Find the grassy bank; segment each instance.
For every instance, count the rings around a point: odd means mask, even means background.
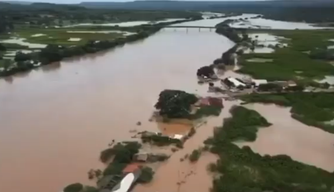
[[[333,189],[334,173],[330,173],[315,167],[292,160],[289,156],[284,155],[272,156],[267,155],[263,156],[253,152],[249,147],[238,148],[233,142],[241,139],[251,141],[255,139],[252,135],[256,135],[258,127],[267,127],[269,124],[261,115],[254,111],[239,106],[231,109],[232,117],[225,120],[222,126],[215,129],[214,137],[205,142],[211,146],[211,152],[218,154],[220,159],[216,163],[209,166],[211,171],[217,172],[219,176],[214,179],[212,192],[227,192],[242,191],[257,192],[266,191],[279,192],[283,191],[314,192],[327,192]],[[238,130],[238,136],[235,135],[236,130]]]
[[[314,126],[322,129],[330,133],[334,133],[334,126],[325,122],[329,121],[334,120],[334,95],[331,93],[307,93],[298,92],[294,93],[270,94],[255,94],[245,95],[240,98],[248,103],[271,103],[276,104],[282,106],[287,106],[292,107],[291,110],[292,117],[299,121],[308,125]]]
[[[318,47],[318,48],[325,47],[331,44],[328,40],[334,38],[334,34],[330,31],[326,30],[274,30],[270,31],[262,30],[254,30],[253,32],[269,33],[275,35],[287,38],[288,46],[289,47],[278,49],[273,53],[261,54],[255,53],[245,54],[241,57],[240,64],[242,67],[239,72],[251,75],[255,78],[258,78],[272,80],[294,80],[300,82],[310,82],[316,79],[320,79],[327,75],[334,75],[334,67],[325,61],[311,59],[307,52]],[[251,62],[246,60],[254,58],[259,58],[272,59],[272,61],[264,62]]]

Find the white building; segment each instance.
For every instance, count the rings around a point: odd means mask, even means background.
[[[256,87],[262,84],[266,84],[269,82],[267,80],[263,79],[254,79],[253,78],[252,83],[254,83]]]
[[[235,87],[246,87],[246,84],[245,84],[237,79],[232,77],[227,78],[228,81],[232,83]]]

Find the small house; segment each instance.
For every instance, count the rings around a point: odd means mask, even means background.
[[[267,80],[263,79],[253,79],[252,82],[255,87],[257,87],[262,84],[266,84],[269,82]]]

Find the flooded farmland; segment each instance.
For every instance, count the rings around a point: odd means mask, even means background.
[[[164,131],[165,125],[149,121],[159,94],[163,89],[178,89],[201,95],[207,94],[208,85],[198,85],[196,74],[197,68],[210,64],[225,51],[232,47],[234,43],[224,37],[208,30],[191,30],[187,31],[169,29],[165,29],[147,39],[108,51],[69,60],[34,70],[28,73],[18,75],[6,80],[0,80],[0,184],[0,191],[19,192],[23,191],[45,192],[43,191],[57,192],[70,183],[79,182],[90,184],[86,173],[92,168],[98,168],[102,166],[98,159],[99,153],[104,148],[114,139],[118,141],[131,139],[131,130],[144,131]],[[229,109],[239,101],[226,101],[220,117],[209,118],[206,124],[197,129],[197,133],[185,143],[184,149],[177,152],[163,165],[158,169],[152,183],[136,187],[136,191],[162,191],[166,189],[177,190],[187,192],[191,190],[208,191],[211,185],[211,177],[206,171],[206,165],[217,160],[213,154],[204,154],[196,164],[189,164],[188,160],[180,161],[187,154],[201,146],[204,140],[213,134],[214,127],[222,124],[223,118],[229,116]],[[283,153],[289,154],[292,158],[327,169],[334,168],[327,163],[334,158],[328,154],[330,149],[328,145],[332,136],[317,129],[307,128],[310,132],[304,131],[303,126],[299,125],[299,129],[294,129],[294,134],[303,141],[297,142],[292,138],[287,137],[285,144],[297,147],[295,151],[284,151],[268,141],[263,152],[272,154]],[[267,114],[260,113],[276,126],[288,126],[285,121],[290,121],[287,116],[275,125],[275,120],[264,115],[272,115],[276,117],[274,112],[280,108],[268,108]],[[307,138],[311,139],[311,132],[319,132],[313,135],[313,140],[319,139],[319,143],[313,142],[306,142]],[[224,18],[209,20],[202,20],[197,22],[211,22],[220,23]],[[319,160],[306,160],[313,152],[317,154]],[[224,76],[242,76],[229,70]],[[275,137],[276,132],[267,133],[266,138]],[[306,153],[298,155],[296,151],[301,148]],[[170,129],[165,132],[169,134],[175,133]],[[179,127],[186,131],[187,127]],[[260,106],[257,110],[263,110]],[[259,139],[263,138],[260,133]],[[141,125],[136,124],[141,121]],[[308,148],[303,147],[307,144]]]
[[[245,143],[237,143],[241,146],[248,145],[256,152],[260,153],[262,155],[268,154],[273,155],[285,154],[290,156],[294,160],[319,167],[330,172],[334,171],[334,154],[332,153],[334,148],[334,135],[317,128],[305,125],[300,122],[293,119],[290,114],[290,108],[285,108],[274,105],[250,104],[245,106],[257,111],[274,125],[267,128],[260,129],[257,135],[257,138],[255,142]]]

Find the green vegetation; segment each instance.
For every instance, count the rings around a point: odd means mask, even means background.
[[[69,185],[66,187],[65,187],[63,191],[66,192],[81,192],[83,189],[83,185],[79,183],[76,183]]]
[[[219,116],[221,112],[222,108],[223,107],[217,106],[213,106],[209,105],[211,106],[204,106],[200,107],[192,117],[192,119],[198,119],[203,117],[212,116]]]
[[[156,134],[152,133],[153,134],[143,134],[141,135],[141,139],[143,143],[148,143],[159,146],[167,146],[173,144],[174,144],[178,147],[182,146],[182,142],[178,139],[174,139],[169,137],[170,136],[165,136],[160,134]]]
[[[139,178],[137,180],[138,183],[148,183],[152,181],[154,174],[154,170],[153,172],[152,168],[148,167],[143,167],[141,170],[141,174]]]
[[[159,114],[162,116],[166,116],[168,118],[189,118],[191,114],[191,105],[195,104],[198,100],[198,99],[195,95],[184,92],[186,91],[174,90],[165,90],[160,93],[158,101],[155,106],[155,108],[159,110]]]
[[[225,120],[224,123],[228,128],[229,130],[224,134],[223,138],[227,140],[231,140],[236,141],[236,140],[249,141],[255,141],[257,132],[259,127],[267,127],[271,125],[268,121],[257,112],[253,110],[251,110],[241,106],[236,106],[231,109],[231,111],[230,111],[234,118],[233,120],[229,119]]]
[[[98,192],[99,190],[95,187],[89,186],[85,186],[84,190],[82,191],[85,192]]]
[[[111,148],[106,149],[101,152],[100,157],[101,162],[105,163],[108,162],[113,156],[113,162],[122,163],[126,164],[131,162],[134,154],[138,153],[139,149],[141,148],[141,144],[140,144],[137,142],[121,142],[123,143],[118,143]]]
[[[334,133],[334,126],[326,123],[326,121],[330,121],[334,119],[334,95],[331,93],[310,93],[296,92],[294,93],[268,94],[255,94],[245,95],[240,98],[247,103],[253,103],[257,102],[262,103],[272,103],[283,106],[292,106],[291,111],[292,117],[308,125],[314,126],[322,129],[330,133]]]
[[[242,55],[240,64],[243,66],[239,71],[239,72],[251,75],[255,78],[273,80],[294,80],[300,82],[309,83],[316,79],[322,78],[327,75],[334,75],[334,67],[325,61],[312,59],[310,55],[305,52],[313,50],[316,48],[321,48],[330,45],[329,39],[333,39],[334,35],[331,31],[323,30],[300,30],[278,31],[280,30],[272,31],[266,31],[262,30],[262,32],[268,32],[274,35],[282,36],[288,38],[289,47],[277,49],[274,53],[260,54],[255,53]],[[273,59],[269,62],[250,62],[246,60],[254,58]],[[326,59],[326,56],[320,56]]]
[[[63,46],[55,44],[50,44],[39,52],[35,52],[27,54],[23,54],[19,53],[21,59],[18,60],[21,61],[9,66],[3,71],[0,72],[0,76],[8,76],[20,72],[26,71],[40,66],[41,65],[46,65],[51,63],[60,61],[65,58],[83,55],[89,53],[95,53],[104,50],[114,48],[118,46],[121,46],[128,42],[132,42],[146,38],[151,35],[157,32],[166,25],[184,22],[184,20],[175,21],[169,22],[153,25],[145,25],[131,28],[136,30],[136,34],[135,34],[122,38],[114,38],[110,40],[91,40],[87,39],[83,40],[84,44],[68,46]],[[101,35],[96,35],[94,36],[90,35],[90,39]],[[103,35],[100,37],[107,38],[112,38],[108,36],[103,37]],[[127,29],[130,28],[132,27],[127,27]],[[45,38],[44,36],[40,38]],[[94,39],[99,39],[98,37]],[[60,43],[56,41],[55,43]]]
[[[102,176],[115,175],[121,175],[123,170],[127,165],[126,163],[121,163],[113,162],[109,164],[108,165],[104,170],[102,174],[104,175]]]
[[[250,141],[254,140],[257,132],[257,128],[270,125],[261,115],[254,111],[241,107],[235,107],[231,109],[232,117],[225,120],[222,127],[216,128],[213,138],[206,141],[206,144],[210,144],[212,152],[218,155],[220,159],[217,161],[216,165],[210,165],[209,169],[220,174],[221,176],[214,178],[212,192],[248,191],[253,192],[269,191],[276,192],[286,191],[311,192],[327,192],[334,188],[334,173],[330,173],[315,167],[298,162],[285,155],[270,156],[268,155],[262,156],[253,152],[248,146],[241,149],[232,143],[241,138]],[[235,134],[235,130],[238,130],[238,134]]]
[[[197,150],[193,150],[191,154],[190,153],[189,158],[190,162],[194,162],[198,161],[199,157],[200,158],[202,151],[201,149],[195,149]]]

